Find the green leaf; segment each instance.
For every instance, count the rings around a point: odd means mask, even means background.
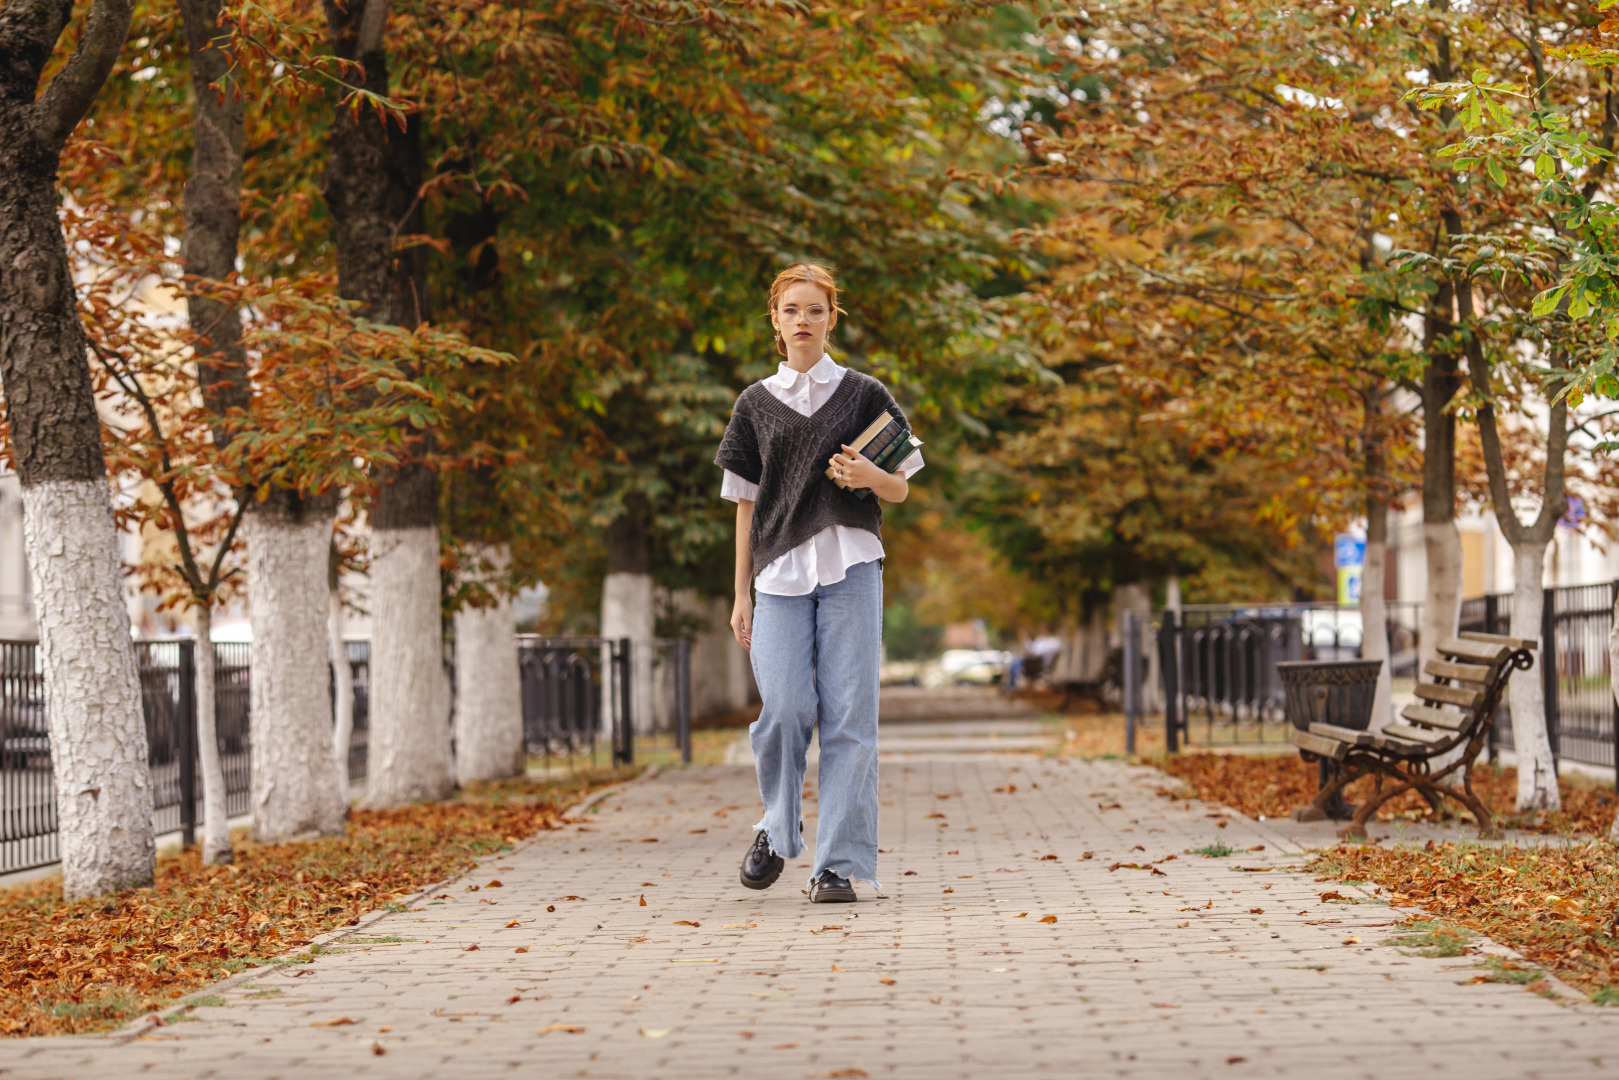
[[[1556,160],[1549,154],[1543,152],[1537,156],[1534,167],[1536,176],[1542,180],[1548,180],[1556,175]]]
[[[1487,171],[1491,179],[1495,182],[1498,187],[1504,188],[1506,184],[1506,179],[1504,171],[1498,158],[1492,157],[1486,160]]]
[[[1569,316],[1574,319],[1581,319],[1594,309],[1589,299],[1589,294],[1582,292],[1570,302],[1568,310]]]
[[[1532,314],[1536,317],[1542,317],[1554,311],[1564,295],[1568,292],[1569,287],[1567,284],[1543,292],[1535,298],[1532,307]]]

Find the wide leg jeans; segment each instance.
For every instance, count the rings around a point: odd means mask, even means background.
[[[882,618],[881,561],[849,566],[843,580],[801,596],[757,595],[750,656],[763,703],[760,715],[749,731],[765,813],[756,828],[766,832],[773,850],[787,860],[798,857],[804,849],[799,829],[807,750],[818,723],[820,744],[816,854],[811,879],[827,868],[842,877],[875,882],[878,838],[877,734]]]

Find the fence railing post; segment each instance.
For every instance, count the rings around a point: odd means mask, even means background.
[[[625,637],[617,640],[614,661],[617,684],[614,688],[618,697],[618,715],[619,729],[615,734],[614,758],[616,763],[626,765],[634,763],[634,720],[632,710],[632,695],[633,670],[631,654],[631,640]]]
[[[690,662],[690,642],[683,637],[675,641],[675,662],[677,734],[683,763],[689,764],[692,758]]]
[[[179,811],[183,847],[194,846],[197,815],[197,768],[198,756],[195,657],[196,642],[182,641],[178,645],[176,712],[177,736],[177,752],[179,768]]]
[[[1161,675],[1163,683],[1166,749],[1169,754],[1178,751],[1180,674],[1178,639],[1178,613],[1167,609],[1163,614],[1158,639]]]
[[[1136,748],[1136,733],[1140,710],[1140,687],[1138,682],[1141,654],[1139,615],[1134,611],[1125,611],[1122,618],[1123,644],[1123,700],[1125,719],[1125,753],[1134,755]]]
[[[1541,634],[1542,641],[1541,654],[1544,712],[1547,735],[1553,760],[1554,777],[1558,774],[1560,754],[1560,729],[1558,703],[1558,674],[1556,628],[1556,590],[1552,588],[1543,589],[1543,604]]]

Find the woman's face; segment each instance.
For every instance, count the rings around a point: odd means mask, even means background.
[[[827,293],[820,286],[807,282],[798,282],[789,286],[781,295],[772,316],[773,325],[780,334],[791,359],[807,357],[817,360],[822,355],[831,318],[831,307]]]

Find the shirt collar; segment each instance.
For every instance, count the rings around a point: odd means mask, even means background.
[[[784,361],[779,364],[778,371],[772,378],[783,388],[791,388],[797,381],[800,374],[806,375],[816,383],[825,384],[831,381],[839,366],[828,354],[824,354],[807,372],[801,373],[792,368]]]

